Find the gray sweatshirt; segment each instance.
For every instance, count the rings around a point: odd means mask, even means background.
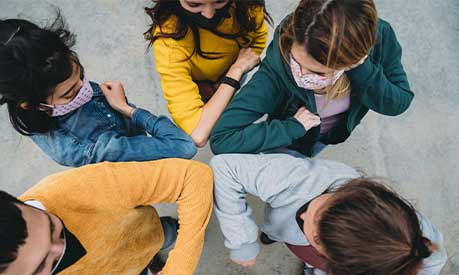
[[[262,154],[258,155],[238,154],[228,154],[215,156],[210,163],[214,173],[215,185],[214,189],[215,211],[225,240],[224,245],[231,250],[230,256],[232,260],[246,261],[255,258],[258,254],[260,249],[258,241],[259,230],[252,217],[252,210],[246,201],[247,193],[256,196],[266,203],[264,222],[260,227],[261,231],[265,233],[273,240],[284,242],[294,245],[309,245],[309,242],[295,220],[296,214],[300,207],[326,191],[335,189],[350,180],[361,176],[356,170],[339,162],[306,158],[298,158],[284,154]],[[419,214],[424,236],[438,245],[440,249],[424,261],[424,265],[420,275],[428,275],[439,274],[447,259],[443,244],[443,238],[441,234],[426,218]]]

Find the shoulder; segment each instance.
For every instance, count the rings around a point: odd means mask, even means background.
[[[264,21],[264,19],[265,9],[261,6],[257,6],[250,8],[249,12],[250,16],[256,19],[257,23]]]
[[[178,18],[176,15],[172,15],[160,26],[156,27],[156,28],[153,33],[154,35],[163,34],[171,34],[176,32],[176,30],[178,22]]]
[[[94,92],[93,96],[103,96],[103,93],[98,83],[91,81],[90,80],[90,84]]]
[[[380,18],[379,17],[378,21],[376,33],[376,42],[370,54],[372,58],[375,63],[392,62],[401,56],[402,48],[398,41],[395,33],[390,23]]]
[[[395,33],[391,25],[388,21],[386,21],[383,19],[379,18],[378,20],[377,29],[377,36],[383,38],[389,36],[395,36]]]
[[[398,44],[398,42],[395,31],[390,23],[380,18],[378,19],[377,32],[376,34],[377,38],[377,42],[375,42],[384,48],[391,47],[392,47],[396,44]]]
[[[170,53],[174,49],[179,49],[188,53],[193,51],[194,47],[194,41],[192,33],[188,28],[184,37],[179,39],[177,39],[170,37],[161,37],[163,35],[167,36],[168,35],[176,33],[177,30],[178,18],[177,16],[173,15],[161,26],[156,28],[153,35],[160,36],[153,42],[153,49],[156,54],[162,56],[170,56],[166,53]]]

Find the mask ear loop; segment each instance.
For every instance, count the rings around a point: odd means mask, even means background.
[[[4,44],[5,47],[12,39],[13,39],[16,34],[20,31],[21,27],[19,26],[16,30],[16,31],[12,33],[12,34],[9,38]]]
[[[40,104],[37,108],[38,111],[42,111],[48,114],[49,115],[51,115],[53,112],[53,108],[56,106],[52,105],[43,103],[40,103]]]

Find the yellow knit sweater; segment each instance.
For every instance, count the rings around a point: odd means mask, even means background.
[[[210,168],[198,162],[178,159],[168,159],[148,162],[110,163],[106,162],[65,171],[48,177],[27,191],[19,198],[24,201],[37,199],[44,205],[47,211],[59,217],[87,250],[87,254],[77,262],[63,271],[62,275],[75,274],[115,274],[138,275],[160,249],[164,240],[163,232],[157,212],[150,204],[161,203],[177,203],[180,228],[175,248],[171,251],[163,272],[167,275],[193,274],[199,260],[203,245],[205,230],[211,216],[212,204],[212,174]]]
[[[160,75],[164,96],[168,103],[168,109],[177,125],[189,135],[195,129],[201,117],[202,108],[204,104],[199,93],[198,87],[194,81],[201,81],[205,80],[216,82],[229,68],[237,58],[240,48],[237,41],[220,37],[207,30],[199,28],[201,48],[203,51],[221,53],[222,57],[218,59],[206,59],[194,53],[194,42],[192,32],[188,31],[184,39],[176,40],[169,38],[159,38],[153,45],[157,70]],[[247,37],[249,43],[244,43],[242,38],[237,40],[243,47],[251,47],[260,55],[266,45],[268,30],[264,17],[264,10],[260,8],[255,8],[252,13],[256,19],[259,28]],[[231,34],[238,32],[238,25],[234,23],[234,16],[224,20],[218,28],[220,32]],[[171,17],[161,28],[162,33],[170,33],[175,31],[176,17]],[[159,27],[155,31],[155,35],[160,31]]]

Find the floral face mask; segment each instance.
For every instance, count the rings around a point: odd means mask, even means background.
[[[336,71],[333,76],[323,76],[313,73],[303,74],[301,70],[301,65],[290,55],[290,65],[293,76],[296,82],[299,87],[311,90],[319,90],[331,85],[334,85],[344,72],[344,70]]]
[[[76,96],[73,100],[66,104],[55,104],[53,105],[41,103],[40,106],[40,110],[44,111],[49,112],[50,116],[54,117],[61,116],[65,115],[77,109],[85,104],[91,100],[94,92],[89,81],[85,77],[83,80],[83,84],[81,88]]]

